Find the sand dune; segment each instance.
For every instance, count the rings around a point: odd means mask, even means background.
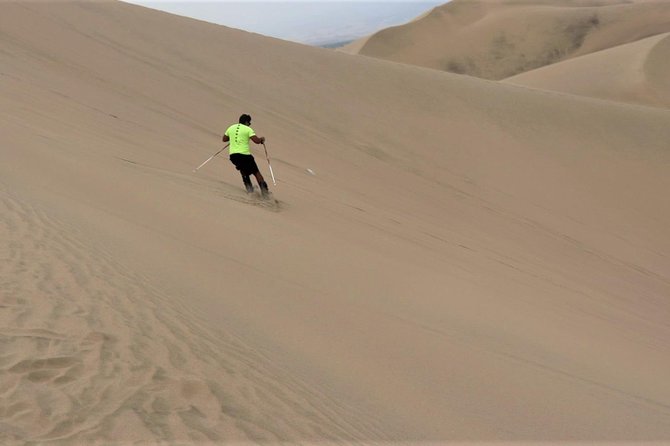
[[[531,89],[288,43],[119,3],[0,3],[0,253],[0,439],[1,443],[116,444],[219,444],[224,441],[310,442],[515,441],[666,441],[670,440],[669,329],[670,303],[670,207],[667,202],[670,112]],[[257,133],[266,136],[278,183],[269,207],[244,194],[240,178],[223,156],[193,174],[192,169],[221,147],[221,131],[243,112],[251,113]],[[270,177],[261,150],[256,155],[264,174]]]
[[[605,99],[670,108],[670,34],[666,33],[631,43],[561,62],[506,79],[505,82],[537,88]]]
[[[2,419],[3,445],[9,440],[53,441],[62,440],[86,444],[103,439],[117,439],[125,442],[164,439],[203,441],[225,438],[229,440],[305,438],[354,438],[358,426],[346,423],[322,401],[323,397],[303,388],[284,371],[269,366],[260,354],[221,330],[214,336],[186,306],[157,290],[144,277],[117,261],[106,252],[93,250],[77,236],[78,230],[24,203],[10,191],[2,190],[2,236],[11,243],[2,267],[3,287],[3,404]]]
[[[628,43],[658,34],[670,32],[670,3],[656,0],[587,0],[526,0],[518,1],[496,0],[453,0],[419,19],[404,25],[385,29],[344,47],[343,51],[489,79],[501,79],[575,57]]]

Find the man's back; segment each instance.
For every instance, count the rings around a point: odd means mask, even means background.
[[[227,129],[225,133],[230,139],[230,146],[229,153],[232,154],[238,153],[250,155],[249,140],[252,136],[256,136],[254,130],[248,126],[240,123],[232,125]]]

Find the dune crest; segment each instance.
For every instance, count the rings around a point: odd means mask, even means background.
[[[527,72],[504,80],[505,82],[537,88],[604,99],[670,108],[670,84],[668,80],[670,72],[670,34],[666,33],[624,45],[579,57]]]
[[[670,3],[645,0],[623,1],[528,0],[524,1],[455,0],[433,10],[427,16],[407,24],[383,30],[343,48],[343,51],[488,79],[498,80],[575,57],[627,43],[657,34],[669,32]]]

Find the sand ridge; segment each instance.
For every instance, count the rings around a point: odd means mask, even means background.
[[[506,82],[537,88],[605,99],[670,108],[670,89],[668,89],[667,75],[670,71],[670,52],[670,34],[666,33],[624,45],[579,57],[527,72],[504,80]]]
[[[489,79],[501,79],[578,56],[632,42],[647,37],[669,31],[670,9],[667,2],[649,1],[576,1],[568,0],[490,1],[454,0],[432,11],[424,17],[406,24],[383,30],[341,49],[349,52]]]

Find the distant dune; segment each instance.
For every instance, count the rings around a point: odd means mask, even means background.
[[[661,33],[670,32],[670,2],[653,0],[552,0],[524,0],[518,1],[496,0],[453,0],[417,20],[404,25],[385,29],[344,47],[343,51],[489,79],[501,79],[575,57],[632,42]]]
[[[670,108],[670,34],[666,33],[572,59],[534,70],[503,80],[505,82],[537,88],[605,99]]]
[[[43,2],[0,2],[0,444],[127,445],[498,443],[670,443],[670,201],[669,111],[540,90],[290,43],[118,2]],[[247,193],[224,152],[194,174],[192,170],[222,147],[221,133],[243,113],[251,113],[255,132],[266,137],[277,183],[268,202]],[[589,31],[571,55],[628,37],[654,31],[660,8],[648,5],[646,30],[592,7],[568,9]],[[527,35],[561,40],[555,24],[563,9],[519,5],[507,13],[504,37],[512,42],[516,13],[546,17]],[[473,7],[459,1],[450,22],[489,22],[496,5]],[[264,176],[271,178],[262,146],[252,148]],[[648,61],[668,40],[644,47]],[[643,5],[621,5],[621,15]]]

